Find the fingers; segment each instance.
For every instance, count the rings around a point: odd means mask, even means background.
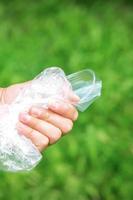
[[[37,147],[40,151],[41,151],[46,148],[49,144],[53,144],[58,141],[61,137],[63,132],[65,134],[71,130],[73,126],[73,121],[75,121],[78,117],[78,113],[75,107],[70,104],[69,103],[56,101],[57,102],[50,103],[49,105],[49,109],[45,109],[41,107],[32,107],[29,112],[29,114],[27,113],[21,113],[19,117],[20,121],[18,127],[19,132],[29,138]]]
[[[70,102],[75,105],[80,101],[79,95],[78,97],[73,91],[70,91],[69,93],[69,97],[68,97]]]
[[[55,126],[56,127],[58,127],[61,131],[61,132],[66,134],[67,132],[68,134],[69,130],[70,132],[73,126],[73,124],[72,120],[68,119],[69,118],[64,118],[64,117],[59,115],[55,113],[50,110],[45,109],[41,107],[32,107],[29,112],[29,114],[36,118],[38,118],[44,121],[46,121],[51,124]]]
[[[50,102],[48,107],[49,107],[50,110],[66,118],[70,119],[74,121],[77,120],[78,116],[78,113],[75,107],[68,103],[60,101],[52,101],[54,102]]]
[[[35,118],[32,116],[31,116],[27,113],[21,113],[19,118],[21,122],[35,130],[41,133],[45,136],[49,138],[50,144],[53,144],[54,143],[61,138],[62,133],[60,129],[49,123],[45,121]]]
[[[26,125],[22,124],[24,123],[19,122],[17,125],[17,129],[19,133],[19,134],[23,134],[23,135],[31,140],[33,144],[37,147],[40,152],[48,147],[49,141],[48,137],[47,137],[44,135],[43,135],[39,132],[35,130],[34,130]]]

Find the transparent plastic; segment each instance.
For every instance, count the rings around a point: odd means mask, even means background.
[[[80,98],[80,99],[79,103],[75,106],[82,112],[86,110],[89,106],[97,97],[101,95],[101,92],[102,82],[96,78],[95,74],[92,70],[88,69],[86,69],[69,75],[68,74],[67,78],[70,83],[71,83],[72,87],[72,89],[76,95],[77,94]]]
[[[37,105],[42,106],[48,109],[49,102],[55,100],[59,99],[63,101],[68,101],[69,97],[70,91],[74,91],[80,98],[79,102],[76,106],[80,111],[84,111],[94,101],[97,96],[100,96],[101,92],[102,83],[96,79],[95,75],[93,71],[87,69],[70,75],[66,76],[63,70],[57,67],[52,67],[46,69],[33,80],[30,82],[26,88],[22,90],[12,104],[8,105],[4,105],[0,106],[0,112],[3,112],[2,117],[0,120],[0,169],[8,171],[14,171],[12,172],[21,171],[28,171],[35,167],[39,162],[42,158],[41,154],[33,143],[28,139],[24,136],[19,134],[16,128],[16,124],[18,121],[19,112],[24,111],[28,112],[30,107],[33,105]]]

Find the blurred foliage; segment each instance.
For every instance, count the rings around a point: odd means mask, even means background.
[[[92,68],[103,81],[103,88],[102,97],[97,100],[85,113],[80,113],[80,117],[76,123],[72,132],[68,137],[64,137],[59,143],[49,148],[44,154],[44,159],[37,168],[28,173],[14,174],[10,173],[0,172],[0,200],[41,200],[43,199],[54,200],[133,200],[133,141],[132,139],[133,123],[133,55],[133,16],[132,1],[87,1],[51,0],[47,1],[43,0],[38,1],[32,0],[23,1],[15,0],[10,1],[6,0],[0,1],[0,82],[3,87],[13,83],[25,81],[31,79],[45,67],[56,65],[62,67],[67,74],[83,69],[87,67]]]

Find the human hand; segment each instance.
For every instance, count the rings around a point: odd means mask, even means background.
[[[60,138],[71,130],[73,126],[73,122],[77,119],[78,115],[78,113],[74,106],[72,106],[69,102],[65,103],[67,102],[54,101],[49,104],[49,109],[45,109],[41,107],[32,107],[29,111],[28,113],[21,113],[19,117],[20,122],[19,120],[17,127],[19,133],[24,135],[32,141],[35,146],[37,146],[38,150],[41,151],[45,149],[49,144],[53,144],[59,140]],[[29,84],[29,82],[28,82],[21,84],[17,84],[1,90],[1,103],[4,104],[10,104],[14,100],[21,90]],[[76,104],[79,100],[80,99],[71,92],[70,93],[70,101],[71,101]]]

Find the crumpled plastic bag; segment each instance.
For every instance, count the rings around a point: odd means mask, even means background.
[[[63,101],[68,101],[69,92],[72,90],[80,97],[80,101],[76,106],[80,111],[84,111],[101,93],[101,88],[102,84],[101,81],[97,80],[94,72],[88,69],[66,76],[62,69],[56,67],[52,67],[46,69],[34,79],[30,83],[27,88],[23,89],[11,105],[4,105],[0,106],[0,110],[3,114],[0,120],[0,169],[3,170],[15,172],[18,171],[28,171],[35,167],[39,163],[42,158],[41,154],[33,143],[28,139],[24,136],[19,134],[16,128],[16,124],[18,121],[19,112],[26,111],[28,112],[29,108],[33,105],[38,105],[43,107],[48,108],[48,103],[52,100],[59,99]]]

